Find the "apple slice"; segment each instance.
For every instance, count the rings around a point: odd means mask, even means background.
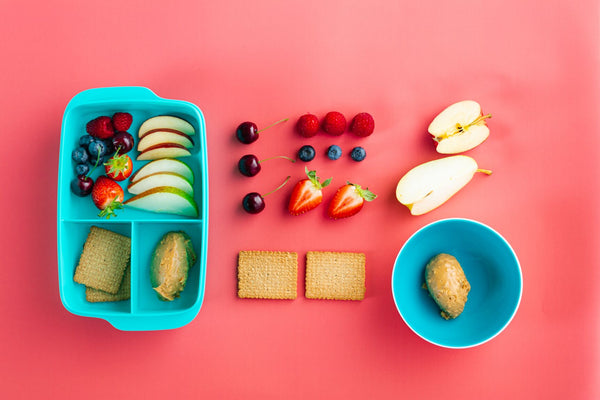
[[[156,187],[139,194],[122,203],[126,206],[152,212],[173,214],[191,217],[198,217],[198,208],[193,198],[179,188],[168,187]]]
[[[470,150],[485,141],[489,135],[489,129],[486,125],[486,119],[491,118],[491,114],[483,115],[480,106],[477,102],[470,100],[466,100],[451,105],[437,115],[428,127],[428,132],[432,135],[434,140],[438,143],[436,149],[439,153],[446,154],[454,154]]]
[[[396,190],[396,196],[398,201],[409,208],[412,215],[419,215],[424,214],[438,207],[449,199],[470,181],[476,172],[480,172],[490,175],[492,171],[478,168],[476,161],[470,157],[462,155],[455,155],[427,162],[416,167],[407,172],[399,181]]]
[[[140,139],[151,132],[159,130],[165,131],[178,132],[191,136],[195,135],[195,130],[191,124],[183,119],[172,116],[157,116],[148,119],[142,123],[138,132],[138,136]]]
[[[162,130],[155,130],[148,133],[141,138],[138,143],[137,150],[141,152],[147,149],[147,148],[161,144],[174,143],[179,144],[187,148],[192,148],[194,144],[192,138],[186,134],[178,131]]]
[[[194,182],[194,174],[191,168],[185,163],[179,160],[171,158],[164,158],[152,161],[146,164],[134,173],[130,178],[130,183],[133,183],[151,174],[162,172],[171,172],[183,176],[192,186]]]
[[[137,156],[137,160],[154,160],[164,158],[177,158],[182,157],[191,156],[191,152],[186,148],[180,144],[170,143],[165,143],[152,146],[143,151]]]
[[[127,190],[132,194],[139,194],[156,187],[164,187],[168,186],[180,189],[191,196],[194,194],[193,186],[181,175],[171,172],[160,172],[158,173],[150,174],[128,185]]]

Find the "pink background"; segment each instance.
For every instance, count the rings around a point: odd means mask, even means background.
[[[117,398],[191,397],[228,398],[515,398],[591,399],[600,397],[599,366],[598,218],[599,44],[598,4],[594,1],[387,1],[133,1],[71,2],[3,1],[0,5],[0,114],[2,118],[0,156],[3,218],[0,293],[0,390],[5,398]],[[157,332],[119,332],[104,321],[70,315],[61,304],[58,290],[56,236],[56,186],[61,117],[68,100],[82,89],[121,85],[147,86],[161,97],[188,100],[202,108],[207,121],[210,183],[210,232],[205,302],[196,320],[181,329]],[[520,309],[510,326],[493,341],[472,349],[452,350],[435,347],[414,335],[397,314],[389,285],[395,256],[406,239],[424,224],[447,217],[473,218],[503,233],[517,253],[523,269],[524,291]],[[490,177],[478,176],[443,207],[422,217],[412,217],[394,198],[395,183],[411,166],[438,157],[425,130],[432,117],[449,103],[474,98],[492,115],[490,139],[468,154],[495,173]],[[307,301],[303,296],[304,261],[300,262],[299,297],[294,301],[260,301],[236,299],[236,252],[248,249],[298,251],[301,260],[307,250],[361,251],[367,253],[367,296],[363,302]],[[238,205],[246,191],[268,191],[289,175],[300,180],[304,165],[272,160],[256,178],[239,177],[234,168],[239,156],[249,152],[265,157],[280,154],[293,155],[302,144],[314,144],[319,154],[309,165],[325,177],[334,177],[334,188],[347,179],[368,186],[380,197],[351,220],[329,221],[323,207],[299,218],[287,215],[284,207],[292,185],[267,198],[267,209],[257,217],[244,214]],[[368,139],[318,137],[306,140],[292,132],[296,118],[307,111],[322,116],[333,109],[351,117],[362,110],[374,114],[377,131]],[[266,133],[250,147],[233,140],[235,126],[248,119],[263,127],[285,116],[292,121]],[[347,152],[357,144],[367,148],[367,159],[357,165],[346,158],[332,163],[323,156],[324,148],[336,142]]]

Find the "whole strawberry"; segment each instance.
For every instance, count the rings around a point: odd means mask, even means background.
[[[99,176],[97,179],[93,187],[91,195],[93,201],[97,208],[102,211],[97,215],[100,217],[105,217],[108,219],[112,216],[116,216],[115,210],[123,208],[124,192],[117,182],[105,176]]]
[[[120,154],[118,149],[117,152],[104,163],[105,170],[107,177],[117,181],[122,181],[126,179],[131,175],[133,168],[132,161],[130,157],[126,154]]]
[[[373,117],[369,113],[363,112],[356,115],[353,119],[350,125],[350,131],[356,135],[360,137],[365,137],[370,135],[373,133],[375,125]]]
[[[128,113],[124,112],[118,112],[113,115],[112,120],[112,124],[116,132],[120,131],[125,132],[131,127],[132,121],[132,115]]]
[[[291,215],[299,215],[315,208],[322,202],[323,194],[321,189],[329,185],[332,179],[330,178],[321,183],[314,170],[310,171],[305,166],[305,173],[307,174],[307,178],[300,181],[295,185],[290,198],[288,209]]]
[[[302,136],[307,138],[312,137],[316,135],[319,129],[319,120],[315,115],[311,114],[306,114],[301,116],[297,122],[296,127],[297,132]]]
[[[111,118],[107,116],[101,116],[89,121],[86,125],[86,130],[88,134],[94,137],[102,139],[107,139],[113,136],[115,132],[112,123]]]
[[[335,111],[327,113],[322,123],[322,128],[326,133],[337,136],[341,135],[346,129],[346,119],[342,113]]]

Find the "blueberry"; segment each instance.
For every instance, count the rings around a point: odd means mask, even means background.
[[[108,149],[107,148],[106,143],[100,140],[95,140],[90,143],[88,147],[88,151],[90,158],[90,164],[94,165],[99,157],[101,162],[106,154]]]
[[[298,152],[298,158],[303,161],[306,162],[311,161],[315,156],[315,150],[312,146],[308,145],[305,145],[300,148]]]
[[[342,149],[337,145],[332,145],[328,148],[327,153],[327,157],[332,160],[336,160],[340,158],[342,154]]]
[[[364,160],[366,156],[366,152],[364,148],[360,147],[357,147],[353,148],[350,155],[353,160],[358,162]]]
[[[78,147],[72,151],[72,159],[77,163],[85,163],[88,161],[89,157],[88,153],[84,147]]]
[[[76,175],[87,175],[90,169],[89,165],[86,163],[80,163],[76,165],[75,169]]]
[[[88,135],[82,135],[79,140],[79,145],[87,149],[90,143],[91,142],[95,140],[92,136]]]

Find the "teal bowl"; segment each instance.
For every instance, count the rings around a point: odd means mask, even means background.
[[[510,245],[499,233],[482,223],[466,219],[445,219],[430,224],[420,229],[407,240],[397,256],[392,275],[392,293],[397,308],[405,323],[419,336],[430,343],[447,348],[467,348],[476,346],[491,340],[506,328],[516,313],[522,296],[522,275],[518,259]],[[439,308],[423,285],[425,266],[432,257],[440,253],[446,253],[455,256],[463,269],[471,288],[463,313],[453,320],[446,320],[441,317]]]
[[[146,87],[106,87],[86,90],[75,95],[68,104],[63,115],[59,162],[57,206],[57,232],[59,291],[63,305],[71,313],[80,316],[104,319],[118,329],[128,331],[140,331],[174,329],[186,325],[196,317],[201,307],[204,297],[206,270],[208,230],[208,177],[205,121],[201,110],[194,104],[184,101],[161,98]],[[153,213],[127,207],[117,211],[117,216],[109,219],[101,219],[90,197],[77,197],[70,190],[70,182],[75,176],[71,153],[78,144],[79,137],[85,133],[86,122],[101,115],[111,116],[117,111],[126,111],[133,115],[133,123],[129,131],[134,137],[137,145],[137,132],[142,122],[151,117],[161,115],[171,115],[185,119],[194,126],[196,133],[190,157],[181,158],[191,169],[195,177],[193,185],[195,201],[198,207],[198,217],[192,218],[175,215]],[[73,276],[89,231],[93,225],[129,237],[131,241],[131,282],[130,299],[125,301],[94,303],[86,301],[84,286],[73,281]],[[151,286],[149,268],[153,251],[162,236],[169,231],[184,231],[190,236],[198,259],[190,270],[186,286],[180,297],[171,302],[160,301]],[[135,145],[132,153],[134,172],[148,161],[136,161],[137,151]],[[104,171],[98,167],[91,176],[95,179]],[[125,200],[133,196],[125,190]],[[128,181],[119,183],[125,189]]]

